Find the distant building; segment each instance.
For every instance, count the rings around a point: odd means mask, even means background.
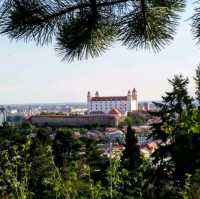
[[[133,126],[132,128],[135,130],[138,141],[138,144],[141,146],[152,142],[152,138],[149,138],[149,136],[151,133],[151,126]]]
[[[26,118],[24,116],[20,115],[9,115],[8,114],[7,119],[8,124],[16,126],[20,126],[24,121],[25,123]]]
[[[0,108],[0,126],[2,126],[4,122],[8,121],[7,120],[7,116],[5,108],[1,107]]]
[[[135,88],[134,88],[132,92],[130,91],[129,90],[126,96],[107,96],[109,97],[104,96],[100,96],[98,90],[93,98],[93,95],[92,97],[90,92],[88,92],[87,99],[87,106],[89,114],[90,114],[93,112],[101,112],[106,114],[111,112],[113,109],[117,109],[119,111],[123,114],[126,114],[127,112],[136,111],[138,108],[137,96],[137,92]]]
[[[119,118],[117,115],[107,114],[100,115],[98,114],[94,114],[92,115],[68,115],[70,116],[62,115],[41,115],[33,116],[29,118],[29,121],[34,125],[42,127],[48,126],[53,127],[79,127],[96,126],[113,127],[118,126]]]
[[[141,111],[156,111],[157,109],[156,105],[154,103],[150,101],[148,102],[140,102],[138,105],[138,110]]]
[[[149,111],[149,103],[147,102],[140,102],[138,106],[139,111]]]
[[[87,113],[87,108],[70,108],[69,111],[69,115],[85,115],[86,111]]]

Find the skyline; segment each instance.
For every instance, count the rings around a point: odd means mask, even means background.
[[[128,90],[135,87],[138,92],[138,97],[140,101],[147,100],[159,100],[165,91],[169,89],[168,79],[173,77],[173,75],[181,73],[190,78],[190,85],[189,89],[192,94],[194,90],[194,83],[191,78],[195,75],[195,70],[200,61],[199,55],[200,51],[200,47],[195,44],[189,26],[190,22],[186,21],[192,14],[192,6],[189,4],[183,16],[174,41],[159,52],[155,53],[142,50],[130,50],[115,43],[113,48],[107,51],[101,57],[84,61],[74,61],[73,63],[61,62],[61,58],[56,53],[52,45],[42,47],[38,47],[32,42],[26,44],[22,41],[17,42],[13,41],[10,43],[8,38],[4,36],[0,36],[0,56],[1,60],[0,71],[1,76],[0,81],[0,104],[16,104],[39,103],[53,103],[76,102],[86,102],[87,91],[91,91],[93,95],[97,89],[101,95],[126,95]]]

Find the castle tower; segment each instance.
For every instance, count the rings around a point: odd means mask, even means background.
[[[128,101],[131,101],[132,96],[131,95],[131,91],[129,90],[127,95]]]
[[[95,97],[99,97],[99,92],[97,91],[96,90]]]
[[[87,96],[87,101],[89,102],[91,99],[91,92],[89,90]]]
[[[91,98],[91,93],[92,92],[88,91],[87,98],[87,105],[88,113],[90,113],[90,106],[91,100],[92,96]]]
[[[127,99],[126,112],[131,112],[132,102],[132,98],[131,91],[129,90],[127,95]]]
[[[133,100],[137,100],[137,92],[135,88],[134,88],[132,92],[132,98]]]
[[[138,105],[137,94],[137,90],[134,88],[132,92],[132,95],[133,105],[132,105],[134,110],[138,110]]]

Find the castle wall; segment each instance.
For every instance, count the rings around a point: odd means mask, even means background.
[[[114,127],[118,125],[118,118],[114,117],[116,116],[108,115],[95,115],[77,116],[47,116],[40,115],[36,116],[32,116],[30,119],[31,123],[34,125],[40,126],[40,127],[44,126],[61,127],[79,127],[90,126],[94,125],[101,126]]]

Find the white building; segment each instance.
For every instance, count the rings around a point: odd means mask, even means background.
[[[99,96],[99,92],[97,91],[94,97],[92,97],[90,92],[88,92],[87,99],[87,104],[88,112],[90,113],[94,112],[107,113],[111,112],[114,108],[115,109],[119,110],[122,114],[126,114],[128,112],[134,111],[138,110],[137,93],[136,89],[134,88],[132,92],[130,91],[127,92],[129,93],[125,96],[107,96],[109,97],[102,96],[104,97]]]

